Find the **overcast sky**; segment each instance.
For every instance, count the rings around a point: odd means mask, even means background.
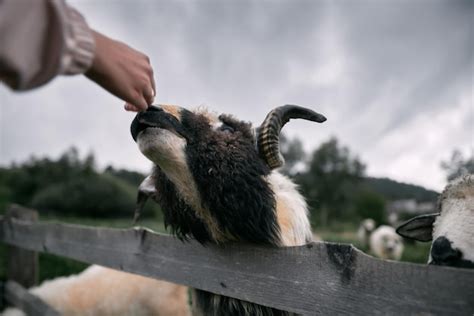
[[[258,124],[272,107],[289,103],[308,106],[326,115],[329,121],[321,125],[292,121],[285,129],[288,135],[301,137],[308,152],[333,135],[360,157],[368,165],[367,174],[374,176],[383,176],[440,190],[445,184],[444,174],[439,166],[441,160],[447,160],[456,147],[467,155],[474,147],[474,106],[473,102],[474,58],[474,1],[437,0],[335,1],[92,1],[70,1],[86,18],[92,27],[110,36],[125,42],[149,55],[155,70],[157,85],[157,102],[178,104],[187,107],[206,105],[218,112],[230,113]],[[27,93],[15,94],[0,85],[0,165],[24,161],[31,155],[56,157],[73,144],[84,154],[94,151],[100,168],[109,164],[147,172],[151,164],[140,154],[129,133],[129,125],[134,115],[122,110],[123,103],[81,76],[58,78],[46,86]]]

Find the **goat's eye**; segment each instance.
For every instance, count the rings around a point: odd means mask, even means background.
[[[226,133],[233,133],[234,131],[234,130],[231,126],[224,124],[220,127],[220,130]]]

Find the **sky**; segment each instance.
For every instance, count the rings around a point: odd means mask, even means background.
[[[219,113],[229,113],[258,125],[272,108],[284,104],[297,104],[309,107],[325,115],[329,120],[322,125],[303,121],[292,121],[283,129],[288,136],[301,138],[308,153],[332,136],[336,137],[367,165],[367,174],[425,186],[439,191],[447,184],[439,162],[449,159],[453,150],[458,149],[467,156],[474,148],[474,0],[440,0],[278,1],[195,1],[68,1],[84,15],[92,28],[148,54],[154,68],[157,85],[156,103],[172,103],[188,108],[204,105]],[[81,75],[72,77],[58,77],[46,86],[24,93],[14,93],[0,85],[0,165],[25,161],[30,155],[57,157],[74,144],[83,155],[93,152],[101,169],[108,165],[142,171],[150,171],[151,164],[138,150],[130,135],[129,126],[134,114],[124,111],[122,102]]]

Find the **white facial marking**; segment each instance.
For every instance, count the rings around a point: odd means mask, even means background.
[[[442,236],[446,237],[451,243],[452,248],[460,250],[463,255],[462,259],[474,262],[474,196],[461,199],[449,198],[443,201],[441,213],[437,218],[434,224],[433,237],[433,241]]]
[[[220,239],[222,234],[219,230],[215,219],[210,216],[208,211],[203,208],[199,192],[191,172],[188,167],[185,154],[186,144],[186,140],[170,131],[159,128],[147,128],[138,135],[137,141],[140,151],[150,160],[160,167],[171,181],[173,182],[180,195],[186,203],[196,210],[196,215],[202,219],[208,226],[210,232],[216,240]]]
[[[186,142],[183,138],[167,130],[159,128],[148,128],[139,134],[137,142],[140,150],[146,157],[161,168],[175,185],[186,202],[191,205],[200,205],[200,198],[196,186],[186,162],[185,150]]]
[[[440,214],[436,219],[433,229],[433,241],[442,235],[449,240],[453,249],[458,249],[462,254],[462,259],[474,262],[474,174],[462,176],[453,181],[446,187],[441,196],[440,200],[441,205]],[[429,262],[433,259],[430,254]]]

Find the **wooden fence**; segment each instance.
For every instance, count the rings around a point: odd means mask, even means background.
[[[298,247],[276,248],[237,244],[221,246],[210,245],[205,247],[195,242],[182,242],[172,237],[155,233],[143,228],[119,229],[89,227],[74,225],[36,222],[30,211],[18,208],[0,220],[0,241],[12,246],[12,252],[27,251],[25,261],[34,262],[35,252],[44,252],[181,284],[219,294],[305,315],[375,314],[396,315],[474,315],[474,270],[450,268],[379,260],[363,253],[351,245],[321,242]],[[31,301],[31,295],[18,294],[20,290],[16,286],[16,293],[9,282],[3,291],[15,299],[6,297],[9,302],[20,307],[25,305],[19,297]],[[9,269],[9,276],[21,280]],[[32,274],[24,268],[20,267],[23,272]]]

